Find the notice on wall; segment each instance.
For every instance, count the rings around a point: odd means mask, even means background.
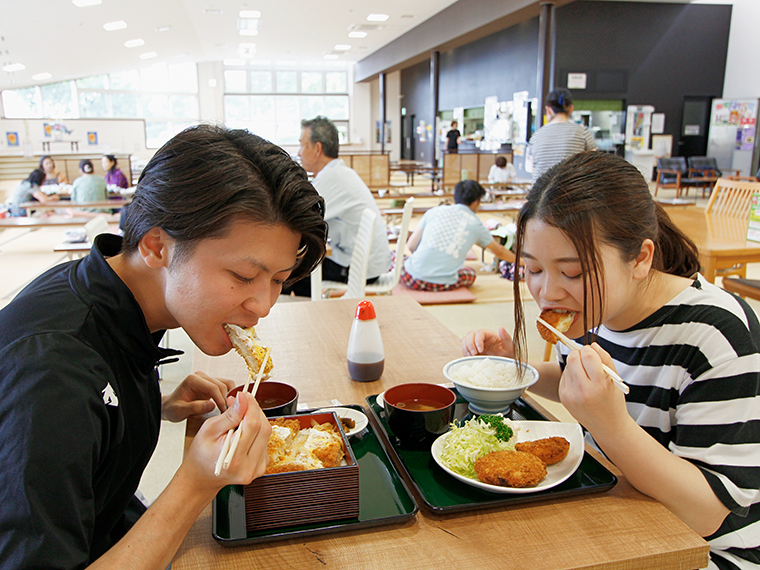
[[[756,242],[760,242],[760,194],[755,193],[751,199],[748,226],[747,239]]]
[[[587,73],[568,73],[568,77],[567,84],[568,89],[586,89],[587,81]]]
[[[651,134],[664,134],[665,115],[664,113],[653,113],[651,123]]]

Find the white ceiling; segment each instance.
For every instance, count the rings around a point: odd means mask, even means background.
[[[83,8],[76,7],[70,0],[0,0],[0,89],[21,87],[143,67],[160,62],[175,63],[187,61],[202,62],[236,58],[239,43],[256,43],[255,59],[272,61],[323,62],[326,54],[333,53],[336,44],[350,44],[352,49],[341,53],[336,61],[358,61],[409,30],[457,0],[270,0],[266,3],[256,0],[102,0],[102,4]],[[240,36],[237,29],[238,14],[241,9],[258,10],[262,15],[258,36]],[[381,29],[369,31],[364,39],[348,38],[352,26],[379,25]],[[103,29],[104,24],[118,20],[126,22],[127,28],[109,32]],[[369,22],[366,17],[371,13],[384,13],[391,17],[385,22]],[[138,38],[145,40],[142,47],[126,48],[123,43]],[[3,66],[22,63],[26,69],[14,72],[2,71]],[[31,77],[44,72],[51,73],[50,78],[35,82]],[[140,59],[140,54],[156,51],[157,57],[149,60]],[[170,25],[168,32],[156,30]]]

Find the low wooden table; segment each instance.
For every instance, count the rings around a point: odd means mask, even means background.
[[[83,226],[92,218],[78,217],[52,216],[43,218],[35,217],[20,217],[0,218],[0,229],[19,228],[28,228],[32,229],[48,227],[70,227]],[[109,223],[118,223],[119,219],[119,215],[107,214],[103,214]]]
[[[212,513],[210,505],[193,525],[173,562],[172,570],[231,568],[296,568],[300,569],[387,568],[473,568],[506,567],[529,570],[584,569],[613,570],[637,570],[692,569],[707,566],[708,544],[661,504],[637,492],[608,461],[593,454],[620,478],[618,484],[609,492],[440,516],[421,510],[412,521],[381,527],[256,545],[225,547],[215,542],[211,534]],[[347,373],[345,351],[357,300],[339,300],[277,304],[255,330],[271,346],[275,366],[273,378],[296,386],[300,393],[299,402],[318,407],[336,397],[341,403],[366,405],[365,398],[397,384],[412,382],[442,383],[442,365],[461,355],[460,339],[409,297],[373,297],[385,345],[385,372],[379,381],[368,383],[353,382]],[[208,357],[197,352],[192,368],[243,383],[247,373],[242,358],[232,353],[219,357]],[[188,421],[188,439],[194,435],[199,423]],[[548,413],[527,396],[527,401],[548,417]]]
[[[498,212],[518,212],[524,204],[525,200],[512,200],[514,201],[499,203],[492,203],[482,204],[477,213]],[[389,216],[400,215],[404,212],[402,207],[396,208],[380,208],[382,216]],[[413,206],[412,214],[423,214],[433,208],[440,206],[440,204],[436,205],[427,205]]]
[[[23,202],[18,206],[29,211],[63,209],[86,209],[90,208],[107,209],[120,209],[131,203],[131,197],[123,199],[112,199],[84,202],[73,202],[69,200],[61,200],[54,202],[43,203],[36,201]]]
[[[760,262],[760,243],[746,240],[748,222],[747,218],[737,218],[706,213],[702,207],[687,207],[668,210],[668,214],[675,224],[689,237],[694,241],[698,248],[703,269],[703,274],[708,281],[714,282],[718,270],[731,268],[737,264],[744,264],[754,262]]]

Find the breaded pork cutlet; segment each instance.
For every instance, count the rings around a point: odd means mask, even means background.
[[[560,462],[568,455],[570,444],[567,439],[557,436],[532,441],[528,441],[514,444],[516,450],[530,453],[538,457],[548,465],[552,465]]]
[[[536,486],[547,475],[545,463],[534,455],[520,451],[503,450],[493,452],[485,455],[476,460],[474,467],[476,474],[482,482],[493,485],[519,488]]]

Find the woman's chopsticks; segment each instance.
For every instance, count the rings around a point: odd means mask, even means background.
[[[536,320],[548,329],[566,346],[572,350],[579,350],[581,345],[570,339],[554,327],[538,316]],[[603,368],[610,377],[615,385],[625,394],[629,394],[630,390],[621,377],[612,369],[603,363]]]
[[[238,444],[242,429],[239,425],[237,429],[230,429],[227,434],[220,454],[215,466],[215,475],[218,476],[222,470],[228,468],[231,462]],[[256,376],[254,385],[251,394],[255,397],[257,391],[262,378],[266,364],[268,360],[271,349],[267,348],[259,371]],[[242,393],[247,392],[252,375],[249,375],[243,388]]]

